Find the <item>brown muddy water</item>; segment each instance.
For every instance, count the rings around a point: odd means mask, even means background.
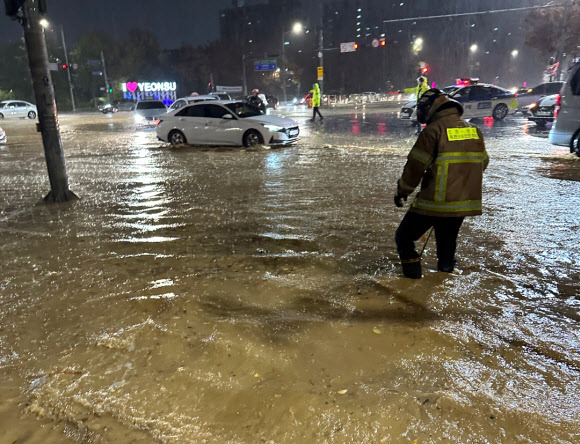
[[[415,137],[410,129],[390,116],[353,110],[326,114],[324,126],[305,123],[306,113],[296,114],[302,126],[302,142],[293,147],[274,149],[168,147],[156,141],[153,131],[132,127],[128,114],[63,116],[61,126],[71,188],[82,200],[52,207],[39,202],[49,189],[41,141],[31,121],[2,121],[9,142],[0,146],[0,443],[439,443],[576,443],[580,435],[580,242],[580,186],[577,160],[516,119],[496,127],[482,122],[491,160],[485,179],[485,215],[465,222],[458,243],[458,269],[452,274],[437,273],[433,240],[427,246],[422,281],[401,278],[393,235],[404,213],[391,203],[395,184]]]

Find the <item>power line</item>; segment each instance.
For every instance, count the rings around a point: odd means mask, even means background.
[[[562,4],[560,5],[545,5],[541,6],[525,7],[505,9],[482,11],[463,13],[458,13],[442,15],[428,16],[417,17],[398,19],[383,20],[383,23],[403,22],[408,21],[413,21],[430,19],[445,18],[466,16],[490,14],[494,13],[513,12],[526,10],[543,9],[562,7],[566,5]]]

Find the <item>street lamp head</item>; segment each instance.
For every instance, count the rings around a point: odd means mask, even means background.
[[[478,45],[476,44],[472,44],[469,49],[471,51],[469,52],[475,53],[478,49]]]
[[[511,52],[511,56],[515,58],[516,57],[518,56],[519,52],[517,49],[515,49]]]
[[[292,31],[297,34],[302,32],[303,30],[303,25],[299,22],[298,22],[294,24],[292,28]]]
[[[39,23],[45,29],[49,27],[50,25],[49,21],[43,18],[43,19],[40,20]]]

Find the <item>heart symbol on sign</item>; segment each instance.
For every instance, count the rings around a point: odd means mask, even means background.
[[[126,85],[127,89],[132,93],[134,93],[138,87],[138,86],[137,82],[127,82]]]

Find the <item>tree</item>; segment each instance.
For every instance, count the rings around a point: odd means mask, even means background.
[[[580,41],[580,28],[577,23],[580,23],[580,3],[573,1],[562,3],[561,7],[550,8],[534,10],[528,13],[525,23],[527,28],[525,42],[529,46],[537,50],[547,58],[555,55],[559,62],[562,53],[573,53],[577,50],[577,46]]]

